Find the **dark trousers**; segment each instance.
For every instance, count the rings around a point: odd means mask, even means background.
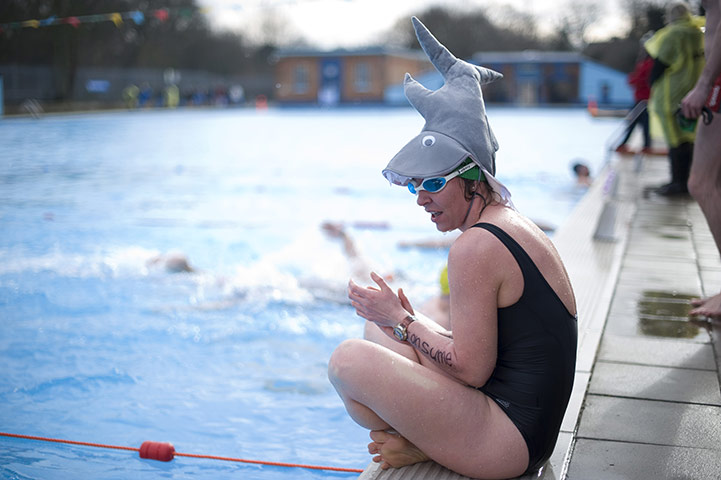
[[[644,148],[648,148],[651,146],[651,142],[649,122],[649,117],[647,109],[644,109],[627,127],[626,133],[620,145],[624,145],[629,139],[636,125],[640,124],[643,130],[644,144]]]

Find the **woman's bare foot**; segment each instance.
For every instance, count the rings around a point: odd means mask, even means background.
[[[430,460],[428,456],[401,435],[379,430],[370,432],[370,436],[373,441],[368,446],[369,453],[373,454],[377,454],[373,459],[374,462],[381,463],[381,468],[385,470],[391,467],[398,468],[405,466]]]
[[[699,307],[705,304],[708,299],[709,298],[695,298],[689,301],[692,307]]]
[[[721,319],[721,293],[706,299],[701,299],[692,301],[692,305],[696,307],[689,312],[690,315],[699,316],[703,316],[714,319]]]

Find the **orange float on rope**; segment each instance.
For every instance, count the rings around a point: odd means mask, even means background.
[[[282,467],[299,468],[345,472],[363,473],[362,469],[299,464],[246,459],[176,452],[172,444],[168,443],[147,441],[142,444],[140,449],[133,447],[112,445],[44,437],[10,433],[4,432],[0,432],[0,437],[7,437],[75,445],[79,445],[91,447],[135,451],[139,452],[141,458],[155,459],[162,461],[170,461],[176,456],[238,462]]]
[[[153,459],[167,462],[173,460],[175,454],[175,450],[173,445],[169,443],[148,441],[144,441],[139,450],[140,458]]]

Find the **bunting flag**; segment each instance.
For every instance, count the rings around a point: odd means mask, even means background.
[[[0,34],[23,28],[37,28],[61,25],[69,25],[75,28],[79,28],[83,24],[105,22],[112,22],[117,28],[121,28],[125,22],[131,21],[136,25],[141,25],[149,18],[155,21],[166,22],[173,16],[189,19],[195,15],[208,15],[214,7],[165,7],[157,9],[143,11],[137,10],[132,11],[62,17],[52,16],[42,19],[34,19],[5,23],[0,23]],[[233,10],[238,11],[247,9],[240,0],[219,7],[215,10]],[[298,0],[265,0],[264,7],[296,4]],[[321,1],[319,0],[305,0],[309,1]],[[340,1],[352,1],[350,0],[336,0]]]
[[[113,13],[108,15],[111,21],[115,24],[115,26],[119,28],[122,24],[123,23],[122,16],[118,13]]]
[[[58,18],[57,16],[52,16],[42,19],[32,19],[21,21],[0,24],[0,34],[6,31],[24,28],[36,28],[58,25],[70,25],[75,28],[79,28],[81,24],[94,23],[109,21],[113,23],[117,28],[121,28],[125,21],[131,21],[137,25],[144,24],[147,15],[160,22],[166,22],[172,15],[184,18],[189,18],[196,14],[208,14],[208,8],[202,8],[182,7],[180,8],[163,8],[152,10],[145,12],[139,10],[124,12],[114,12],[103,14],[98,14]]]

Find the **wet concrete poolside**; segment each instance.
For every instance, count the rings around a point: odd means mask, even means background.
[[[721,477],[721,394],[719,388],[718,359],[714,353],[715,325],[703,319],[689,319],[690,299],[714,293],[721,289],[721,261],[698,205],[688,197],[668,199],[649,194],[646,186],[662,184],[669,177],[666,158],[645,158],[641,171],[628,186],[631,193],[636,191],[635,212],[628,228],[627,243],[600,345],[577,428],[565,478],[574,479],[598,478],[603,479],[716,479]]]
[[[690,299],[721,291],[721,260],[699,206],[689,197],[668,199],[651,194],[649,188],[668,181],[668,160],[664,157],[614,157],[608,169],[598,178],[567,223],[553,237],[563,257],[575,288],[579,309],[579,349],[574,390],[553,456],[541,472],[523,477],[550,479],[721,479],[721,390],[719,386],[719,324],[688,317]],[[382,472],[371,464],[360,479],[465,479],[430,462],[420,465]],[[614,221],[600,224],[599,219],[604,216]]]

